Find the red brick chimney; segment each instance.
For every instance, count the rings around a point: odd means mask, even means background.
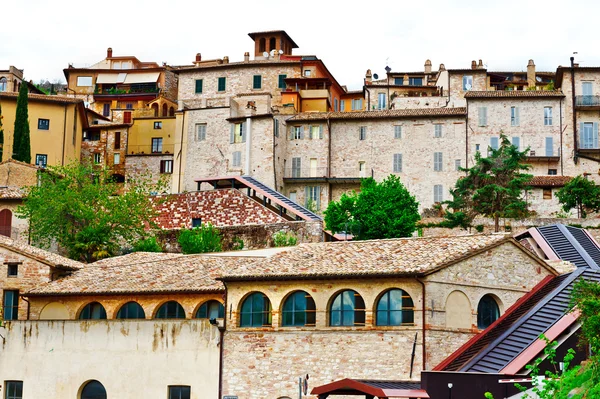
[[[107,58],[112,58],[112,53],[113,51],[111,47],[110,46],[107,50]]]
[[[195,61],[197,62],[201,62],[201,53],[197,53],[196,56]]]

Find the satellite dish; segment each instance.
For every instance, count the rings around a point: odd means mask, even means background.
[[[376,72],[373,76],[373,77],[376,81],[379,77],[377,73]]]
[[[276,51],[276,49],[272,49],[270,52],[270,55],[273,56],[275,55]]]
[[[263,51],[263,55],[266,59],[267,58],[269,57],[269,53],[265,51],[264,53]]]
[[[278,52],[281,56],[284,52],[283,50],[279,50]]]

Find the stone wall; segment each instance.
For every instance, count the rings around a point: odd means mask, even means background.
[[[161,179],[165,179],[167,183],[167,189],[168,191],[171,187],[172,174],[161,173],[161,162],[167,160],[173,160],[173,154],[141,154],[137,155],[127,155],[124,161],[125,165],[126,175],[127,178],[133,177],[138,178],[149,175],[149,181],[153,184],[158,183]]]

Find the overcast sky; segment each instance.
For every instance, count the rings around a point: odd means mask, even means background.
[[[86,2],[79,0],[22,0],[12,3],[0,26],[0,70],[12,65],[25,70],[25,77],[34,81],[64,79],[62,71],[70,63],[84,67],[104,59],[107,47],[112,47],[114,56],[133,55],[142,61],[166,62],[172,65],[191,64],[197,52],[205,59],[229,56],[231,62],[242,60],[244,51],[253,52],[253,43],[246,33],[265,30],[285,30],[299,46],[293,54],[318,55],[341,84],[353,89],[360,88],[367,68],[383,76],[387,64],[395,71],[422,70],[425,59],[431,59],[435,70],[443,62],[447,68],[468,68],[472,59],[482,59],[489,70],[525,70],[529,58],[534,59],[538,70],[554,71],[558,65],[568,65],[570,56],[576,51],[575,59],[585,66],[600,65],[599,32],[595,20],[600,13],[600,4],[597,0],[543,1],[513,0],[437,0],[417,1],[393,0],[389,2],[312,0],[292,1],[229,0],[169,1],[142,0]]]

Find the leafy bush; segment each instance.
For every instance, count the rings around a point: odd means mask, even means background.
[[[236,236],[233,240],[232,250],[242,250],[244,247],[244,242],[241,238],[237,237]]]
[[[477,225],[476,224],[475,228],[477,232],[482,233],[484,230],[484,226],[481,224]]]
[[[273,235],[273,240],[275,248],[276,247],[293,246],[297,244],[297,239],[293,233],[286,232],[282,231],[279,231]]]
[[[164,250],[158,242],[157,243],[156,237],[149,237],[145,239],[141,239],[133,244],[133,252],[161,252]]]
[[[215,252],[222,251],[221,235],[217,228],[209,224],[207,224],[200,227],[182,230],[179,235],[178,241],[184,254],[193,254]]]

